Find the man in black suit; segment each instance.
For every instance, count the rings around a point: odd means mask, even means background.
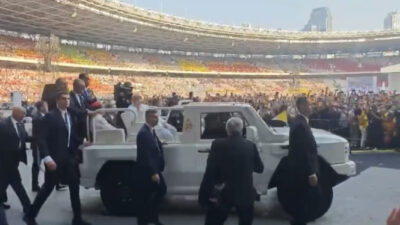
[[[331,205],[333,197],[333,187],[349,178],[344,175],[339,175],[324,158],[318,155],[317,144],[309,125],[310,107],[306,97],[299,97],[296,102],[299,114],[291,123],[289,138],[289,153],[287,157],[283,157],[276,169],[269,183],[269,188],[277,187],[278,198],[284,210],[293,217],[292,225],[305,225],[309,222],[318,219],[328,211]]]
[[[73,89],[70,93],[70,102],[69,109],[71,113],[72,119],[77,128],[77,134],[79,138],[79,143],[76,144],[80,145],[83,143],[84,139],[86,136],[86,121],[87,111],[84,98],[82,94],[85,89],[85,85],[84,81],[80,79],[77,79],[73,81]]]
[[[67,92],[68,92],[68,84],[65,78],[57,78],[54,84],[46,84],[43,90],[42,95],[42,100],[48,103],[48,110],[51,111],[57,109],[56,98],[58,93],[62,91]],[[56,190],[58,191],[62,190],[67,187],[62,185],[58,184],[56,186]]]
[[[138,225],[146,225],[150,223],[157,225],[163,225],[159,220],[159,207],[166,193],[167,187],[162,175],[165,165],[163,150],[162,145],[155,132],[154,128],[158,123],[158,119],[157,110],[150,109],[146,111],[145,118],[146,116],[146,122],[137,134],[137,152],[138,178],[139,190],[141,199],[139,201],[139,210],[137,218]]]
[[[12,111],[12,115],[8,118],[0,123],[0,202],[4,203],[7,199],[6,189],[10,184],[19,199],[23,207],[24,212],[28,213],[31,205],[30,200],[22,184],[20,174],[18,168],[20,162],[27,163],[26,144],[28,137],[22,121],[26,113],[25,109],[21,107],[14,107]]]
[[[288,157],[289,164],[293,166],[291,167],[293,182],[296,181],[297,187],[293,190],[291,194],[295,200],[292,203],[295,210],[291,213],[294,218],[292,225],[305,225],[307,221],[306,217],[309,213],[307,212],[308,204],[310,204],[307,194],[313,192],[317,191],[319,168],[317,145],[311,129],[309,125],[309,118],[311,111],[307,97],[299,97],[296,102],[299,114],[294,120],[291,125],[289,139],[289,147],[290,149]]]
[[[42,124],[42,130],[40,140],[40,146],[46,167],[45,177],[45,181],[35,200],[29,213],[24,216],[24,221],[29,225],[33,225],[37,224],[35,219],[40,209],[51,193],[58,182],[66,183],[69,187],[71,204],[74,216],[72,223],[74,225],[88,225],[89,223],[83,220],[81,214],[81,206],[79,192],[79,171],[77,158],[78,154],[78,147],[79,137],[77,137],[76,127],[70,114],[67,109],[69,104],[69,96],[67,92],[60,92],[57,96],[57,108],[44,116]]]
[[[206,171],[199,192],[199,202],[202,207],[207,209],[205,225],[222,225],[226,220],[231,210],[234,206],[239,214],[239,225],[248,225],[252,224],[254,207],[254,201],[259,197],[253,185],[253,172],[262,173],[264,169],[263,163],[256,146],[253,142],[246,140],[243,136],[243,121],[237,117],[233,117],[227,121],[226,130],[228,138],[215,140],[212,144],[210,153],[208,158]],[[217,185],[221,188],[219,190],[215,189]],[[217,197],[215,192],[218,192]]]
[[[31,145],[33,162],[32,165],[32,190],[33,192],[37,192],[41,189],[40,188],[38,181],[38,177],[39,175],[41,158],[39,148],[39,141],[41,129],[41,125],[43,118],[48,111],[48,106],[46,102],[44,101],[40,101],[35,104],[35,106],[37,110],[35,114],[33,115],[32,126],[32,140]]]
[[[95,95],[91,89],[89,89],[90,81],[89,74],[85,73],[81,73],[80,75],[79,73],[79,79],[83,80],[85,84],[85,86],[84,90],[82,94],[86,107],[92,110],[94,110],[89,106],[93,103],[97,101]]]

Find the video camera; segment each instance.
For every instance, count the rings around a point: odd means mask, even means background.
[[[121,82],[114,86],[114,99],[116,102],[116,107],[119,108],[127,108],[131,104],[132,90],[133,89],[131,83],[129,82],[121,83]]]

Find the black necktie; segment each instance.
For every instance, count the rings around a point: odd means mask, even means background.
[[[64,121],[67,128],[68,130],[68,122],[67,117],[67,113],[64,113],[64,117],[63,115],[64,119]]]
[[[160,150],[160,148],[157,135],[154,129],[152,130],[153,136],[153,137],[157,146],[158,150]]]
[[[17,124],[17,128],[20,142],[19,147],[21,147],[21,145],[24,141],[26,137],[25,131],[23,123],[19,122]]]
[[[68,135],[68,143],[67,147],[71,146],[70,145],[70,134],[71,130],[70,129],[70,125],[68,121],[69,120],[68,118],[68,114],[66,113],[64,113],[64,121],[67,129]]]
[[[81,108],[85,107],[84,106],[84,99],[82,95],[81,94],[77,95],[79,96],[79,103]]]

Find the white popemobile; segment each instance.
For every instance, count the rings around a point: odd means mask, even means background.
[[[167,123],[176,128],[174,140],[168,140],[164,142],[164,150],[166,165],[164,174],[168,189],[168,195],[197,195],[206,166],[207,159],[213,139],[223,137],[226,120],[233,116],[241,117],[245,122],[245,132],[246,138],[256,143],[265,166],[264,173],[255,175],[255,186],[260,194],[267,194],[269,181],[282,157],[288,155],[288,144],[289,128],[270,128],[250,105],[239,103],[189,103],[189,104],[166,108],[159,108],[160,112]],[[143,124],[136,124],[129,116],[131,112],[127,109],[101,109],[105,112],[119,111],[126,130],[118,129],[95,130],[92,124],[91,144],[83,148],[83,162],[80,167],[81,171],[81,185],[87,188],[93,188],[100,189],[100,193],[103,203],[108,211],[112,213],[134,213],[136,207],[135,202],[136,195],[134,185],[136,150],[136,133]],[[351,176],[356,174],[356,164],[348,159],[350,151],[348,142],[343,138],[322,130],[312,129],[317,142],[319,154],[325,158],[339,174]]]

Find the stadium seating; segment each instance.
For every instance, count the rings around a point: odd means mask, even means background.
[[[353,72],[368,71],[372,72],[379,71],[382,66],[383,65],[368,63],[364,63],[360,61],[357,61],[349,59],[339,59],[327,60],[323,59],[313,60],[310,59],[305,61],[306,65],[312,70],[319,71],[329,71],[336,72],[334,71],[343,72]]]
[[[43,57],[39,54],[39,53],[35,51],[35,45],[33,41],[25,39],[12,37],[4,36],[0,36],[0,55],[5,56],[11,57],[12,56],[25,58],[30,59],[39,59]]]
[[[179,62],[182,69],[182,70],[186,71],[203,72],[209,72],[209,69],[205,66],[199,62],[198,61],[190,60],[182,60]]]
[[[87,49],[83,52],[85,52],[88,59],[94,62],[98,65],[120,65],[120,64],[113,56],[110,52],[104,50],[94,49]]]
[[[400,63],[400,57],[383,57],[350,59],[309,59],[301,60],[279,59],[248,59],[244,60],[238,59],[230,59],[224,58],[220,59],[209,57],[196,57],[174,56],[157,54],[128,52],[124,51],[109,51],[85,47],[68,46],[62,45],[60,55],[52,61],[85,65],[114,66],[141,69],[153,69],[175,71],[216,72],[258,73],[261,72],[274,73],[323,72],[348,72],[379,71],[381,67],[390,65]],[[35,50],[35,42],[29,39],[14,37],[0,35],[0,56],[15,57],[31,59],[42,59],[42,55]]]
[[[284,94],[289,92],[290,82],[278,80],[256,79],[221,79],[199,78],[183,78],[161,77],[146,77],[122,75],[116,76],[91,74],[91,83],[90,88],[93,89],[98,98],[112,98],[114,87],[113,85],[119,82],[131,82],[134,88],[134,92],[143,94],[146,97],[160,96],[175,92],[179,95],[185,96],[191,91],[195,91],[196,95],[201,96],[207,94],[228,94],[232,93],[237,94],[248,94],[256,92],[265,93],[272,96],[277,92]],[[66,79],[71,89],[73,80],[77,78],[78,74],[74,73],[44,73],[32,70],[16,69],[5,69],[0,67],[0,84],[3,88],[0,91],[0,101],[5,102],[9,101],[9,94],[13,91],[20,91],[27,102],[34,102],[40,99],[43,88],[45,84],[54,82],[57,78],[61,77]],[[323,81],[317,80],[312,81],[302,81],[301,87],[317,91],[323,90],[326,86]]]
[[[61,48],[61,52],[60,57],[56,60],[60,62],[73,63],[87,65],[95,65],[95,62],[94,62],[88,58],[83,54],[76,48],[68,46],[62,46]]]

